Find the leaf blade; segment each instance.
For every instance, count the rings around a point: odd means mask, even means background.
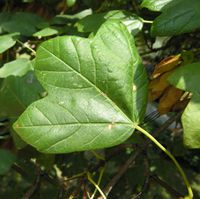
[[[198,92],[199,94],[200,90],[199,86],[198,84],[200,76],[200,62],[195,62],[197,63],[188,64],[180,67],[173,72],[168,79],[170,82],[172,84],[178,88],[184,90],[195,93]]]
[[[20,59],[17,59],[13,61],[7,63],[3,65],[0,69],[0,78],[5,78],[12,75],[13,76],[22,76],[26,74],[29,70],[32,70],[32,66],[30,61],[28,59],[22,58],[18,58]]]
[[[8,35],[4,35],[0,36],[0,53],[3,53],[4,52],[15,45],[16,43],[15,39],[12,37],[18,34],[6,34]]]
[[[194,95],[184,111],[181,118],[183,126],[184,132],[183,136],[185,145],[190,148],[200,148],[200,118],[200,95],[196,93]]]
[[[6,150],[2,149],[0,149],[0,163],[1,161],[0,168],[0,175],[4,175],[5,173],[9,171],[10,168],[15,161],[16,160],[16,156],[10,152]]]
[[[172,1],[174,0],[143,0],[141,5],[142,9],[143,7],[147,8],[152,11],[162,11],[162,10],[166,5]]]
[[[169,3],[163,13],[155,19],[151,28],[151,32],[152,36],[168,36],[177,35],[193,31],[200,27],[200,23],[198,19],[199,19],[200,15],[199,13],[200,1],[196,0],[186,1],[188,0],[181,0]],[[174,6],[169,6],[172,4]]]
[[[133,66],[137,66],[138,56],[133,39],[124,25],[115,21],[109,21],[104,24],[93,39],[86,39],[78,37],[58,37],[43,43],[37,51],[35,71],[40,82],[48,92],[48,96],[32,104],[20,117],[13,127],[24,140],[35,147],[40,151],[47,153],[64,153],[108,147],[121,143],[131,135],[134,129],[133,123],[137,123],[132,113],[138,111],[133,102],[133,81],[134,73]],[[126,56],[125,60],[122,56]],[[120,44],[121,50],[119,49]]]

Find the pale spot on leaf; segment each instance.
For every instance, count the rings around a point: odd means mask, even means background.
[[[109,130],[111,130],[113,126],[112,124],[109,124],[108,127]]]
[[[133,89],[132,87],[133,91],[134,91],[138,90],[137,89],[136,85],[133,85]]]

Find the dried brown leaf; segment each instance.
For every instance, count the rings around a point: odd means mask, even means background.
[[[164,59],[159,63],[156,65],[153,73],[151,78],[154,79],[158,77],[162,74],[166,72],[171,70],[177,66],[181,63],[181,56],[179,55],[175,55],[177,56],[170,56]]]
[[[172,86],[168,87],[168,88],[160,99],[159,101],[158,110],[160,114],[165,114],[171,111],[173,107],[180,99],[183,94],[183,91]]]
[[[159,98],[163,93],[168,86],[170,86],[169,82],[167,80],[170,74],[171,74],[171,70],[170,72],[168,72],[157,78],[152,80],[149,85],[149,101],[153,101]]]

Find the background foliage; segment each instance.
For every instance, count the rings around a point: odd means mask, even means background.
[[[38,81],[34,73],[35,59],[35,51],[41,43],[57,36],[70,35],[93,38],[103,23],[109,20],[117,20],[122,22],[133,36],[138,50],[149,77],[149,102],[142,126],[149,131],[165,146],[173,153],[185,170],[191,183],[194,193],[194,198],[200,198],[200,176],[199,172],[200,164],[199,150],[200,146],[200,128],[199,124],[200,106],[199,88],[198,83],[200,76],[200,53],[199,49],[200,43],[199,21],[200,5],[200,0],[111,0],[98,1],[84,0],[44,0],[40,1],[34,0],[0,0],[0,7],[0,97],[0,198],[79,198],[89,198],[94,192],[95,188],[91,182],[90,177],[97,183],[99,181],[102,191],[110,198],[181,198],[186,192],[183,182],[172,162],[160,151],[138,132],[134,133],[129,139],[117,146],[110,148],[94,151],[77,152],[65,154],[43,154],[23,141],[11,126],[31,103],[45,97],[47,93]],[[100,194],[96,192],[94,198],[101,198]]]

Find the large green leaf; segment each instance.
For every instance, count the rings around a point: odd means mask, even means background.
[[[142,29],[143,25],[142,19],[135,15],[129,12],[120,10],[112,10],[112,11],[101,13],[89,15],[77,22],[76,25],[78,29],[78,31],[83,32],[96,32],[99,28],[106,20],[111,19],[115,19],[120,20],[126,25],[130,32],[131,32],[134,34],[135,34]]]
[[[200,75],[200,62],[196,62],[196,63],[186,65],[179,68],[169,77],[169,81],[178,88],[194,93],[191,100],[187,106],[182,116],[182,121],[184,132],[184,142],[188,147],[193,148],[200,148],[200,89],[199,85]]]
[[[121,23],[116,21],[109,21],[103,24],[93,39],[88,39],[70,36],[58,37],[47,41],[42,44],[37,51],[35,71],[40,82],[48,92],[48,96],[30,105],[14,124],[14,128],[23,140],[35,147],[42,152],[51,153],[62,153],[108,147],[121,143],[125,140],[133,133],[134,127],[142,116],[146,105],[146,92],[147,82],[145,73],[137,52],[132,35],[128,31],[126,27]],[[141,100],[142,106],[140,104]]]
[[[32,65],[30,61],[31,60],[29,60],[25,58],[20,58],[18,59],[17,59],[13,61],[7,63],[3,65],[4,66],[0,68],[0,78],[5,78],[9,76],[21,76],[25,75],[28,71],[33,69]]]
[[[178,1],[176,0],[143,0],[141,6],[142,7],[148,8],[149,10],[156,11],[161,11],[166,5],[172,1]]]
[[[173,1],[170,3],[166,5],[168,6],[164,9],[163,13],[154,20],[151,30],[152,35],[155,36],[168,36],[177,35],[193,31],[200,27],[200,19],[199,21],[200,15],[200,1],[198,0],[189,0],[191,1],[185,0],[176,0],[178,1]]]
[[[2,175],[9,171],[10,168],[16,159],[16,156],[8,151],[3,149],[0,149],[0,175]]]
[[[185,110],[182,116],[182,121],[184,132],[184,144],[189,147],[192,148],[200,148],[200,94],[197,94],[197,93],[193,95],[191,100]]]

